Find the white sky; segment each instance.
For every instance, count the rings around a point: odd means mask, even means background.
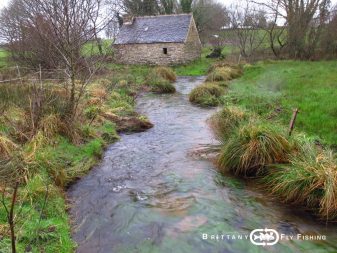
[[[9,0],[0,0],[0,9],[1,9],[8,4]]]
[[[230,5],[232,3],[237,2],[234,0],[218,0],[216,1],[221,2],[226,5]],[[7,5],[10,0],[0,0],[0,9],[1,9]],[[337,1],[337,0],[331,0],[333,1]]]
[[[221,3],[222,3],[227,6],[231,5],[233,3],[239,2],[235,0],[216,0]],[[1,9],[7,5],[10,0],[0,0],[0,9]],[[331,0],[331,4],[333,5],[337,4],[337,0]]]

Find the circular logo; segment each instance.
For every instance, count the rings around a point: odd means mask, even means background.
[[[257,245],[264,246],[273,245],[277,244],[280,238],[279,234],[276,230],[272,229],[268,229],[266,228],[264,229],[257,229],[253,230],[250,234],[250,240],[252,244]]]

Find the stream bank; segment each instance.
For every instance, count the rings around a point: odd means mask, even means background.
[[[145,94],[138,101],[138,109],[140,113],[147,115],[155,127],[145,132],[122,136],[121,141],[109,147],[105,153],[103,161],[86,176],[69,189],[68,196],[72,203],[70,212],[73,220],[73,237],[78,245],[77,253],[94,252],[145,252],[227,252],[306,252],[336,252],[336,230],[314,221],[308,214],[297,210],[292,212],[288,207],[268,199],[261,193],[237,179],[220,175],[213,164],[192,155],[193,151],[203,146],[216,143],[206,123],[207,119],[214,113],[215,109],[204,109],[193,106],[188,102],[188,95],[193,88],[203,82],[204,77],[179,77],[176,84],[177,93],[168,95]],[[248,239],[209,239],[214,235],[248,235],[252,230],[267,227],[286,235],[326,235],[326,240],[320,241],[282,240],[275,246],[262,247],[253,245]]]

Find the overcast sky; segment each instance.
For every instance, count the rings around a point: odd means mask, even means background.
[[[7,5],[10,0],[0,0],[0,9]],[[235,0],[218,0],[216,1],[221,2],[227,5],[229,3],[235,2]]]
[[[225,5],[230,5],[232,3],[238,2],[235,0],[218,0],[216,1],[221,2]],[[0,9],[7,5],[10,0],[0,0]],[[331,0],[332,5],[336,4],[337,2],[337,0]]]
[[[7,3],[10,1],[8,0],[0,0],[0,9],[7,5]]]

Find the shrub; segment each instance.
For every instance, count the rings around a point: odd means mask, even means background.
[[[228,138],[235,128],[239,126],[241,122],[248,120],[248,117],[247,112],[238,107],[230,106],[223,108],[223,109],[212,116],[209,121],[212,129],[214,131],[215,135],[220,141],[226,139],[224,138]]]
[[[217,85],[213,83],[205,83],[197,87],[192,90],[189,96],[189,101],[192,103],[197,104],[201,106],[207,107],[212,106],[217,106],[219,103],[219,99],[224,93],[224,89]]]
[[[175,82],[176,80],[176,75],[172,69],[167,67],[156,67],[153,71],[155,74],[171,82]]]
[[[222,148],[218,163],[221,171],[232,171],[235,175],[254,176],[262,174],[265,172],[265,166],[273,164],[287,162],[288,155],[291,149],[291,145],[290,144],[281,131],[269,125],[262,124],[258,122],[250,122],[241,126],[237,129],[228,141]]]
[[[318,210],[319,215],[327,219],[332,219],[337,217],[337,161],[333,154],[333,152],[329,150],[319,150],[312,144],[308,142],[301,145],[300,152],[293,154],[290,158],[290,164],[275,167],[270,172],[263,180],[270,189],[272,193],[283,198],[287,202],[304,205],[310,208]]]

